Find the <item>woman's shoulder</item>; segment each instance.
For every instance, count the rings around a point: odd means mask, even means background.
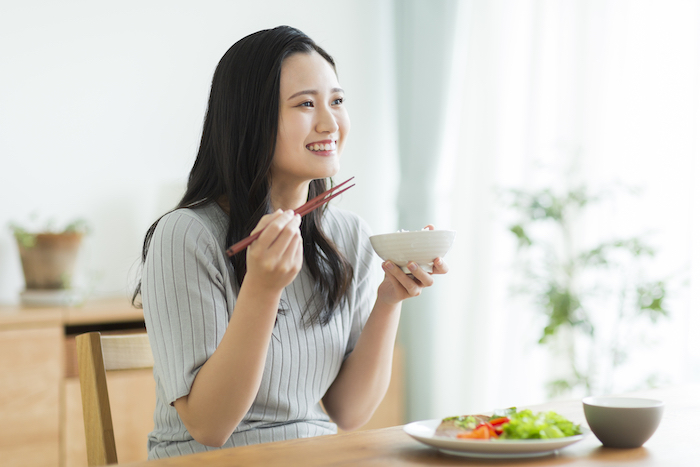
[[[329,206],[324,213],[324,227],[331,235],[334,233],[350,234],[368,236],[372,235],[371,230],[366,221],[357,214],[348,210],[334,206]]]
[[[370,227],[365,220],[355,213],[347,210],[335,207],[329,207],[324,214],[324,231],[340,249],[354,266],[363,270],[370,267],[375,255],[369,239],[372,234]]]
[[[204,205],[192,208],[178,208],[162,216],[158,222],[154,233],[154,237],[174,239],[180,239],[184,241],[195,239],[199,241],[214,241],[218,243],[221,236],[225,236],[226,228],[225,223],[226,219],[224,213],[213,203],[209,203]]]

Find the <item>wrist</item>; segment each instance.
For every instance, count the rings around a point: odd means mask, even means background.
[[[392,315],[395,314],[400,314],[402,306],[403,300],[395,301],[389,301],[385,300],[380,296],[378,296],[375,305],[373,312],[378,312],[382,314]]]
[[[261,303],[274,304],[277,309],[284,287],[277,287],[263,280],[259,280],[247,274],[245,275],[239,294],[239,301],[242,296],[250,296]]]

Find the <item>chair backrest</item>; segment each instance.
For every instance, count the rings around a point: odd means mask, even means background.
[[[143,333],[135,334],[103,336],[98,332],[91,332],[76,336],[77,353],[88,461],[88,466],[100,466],[118,463],[107,384],[106,371],[153,368],[153,358],[147,334]]]

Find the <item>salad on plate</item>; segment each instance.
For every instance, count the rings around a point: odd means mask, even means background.
[[[551,411],[535,413],[528,409],[518,411],[515,407],[498,411],[491,415],[468,415],[448,417],[443,419],[435,430],[435,436],[469,440],[530,440],[534,439],[549,440],[574,436],[582,434],[581,427],[555,412]]]

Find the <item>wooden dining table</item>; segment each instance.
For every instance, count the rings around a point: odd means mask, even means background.
[[[282,465],[287,467],[340,466],[501,466],[607,466],[611,465],[658,466],[700,466],[700,384],[687,384],[672,387],[622,394],[628,396],[659,399],[665,402],[664,416],[656,432],[641,448],[617,449],[604,447],[592,433],[576,443],[543,457],[512,459],[481,459],[450,455],[416,441],[404,432],[402,426],[262,444],[224,449],[154,461],[126,464],[132,467],[255,466],[267,466]],[[536,411],[553,410],[575,422],[587,426],[581,400],[563,400],[527,407]]]

